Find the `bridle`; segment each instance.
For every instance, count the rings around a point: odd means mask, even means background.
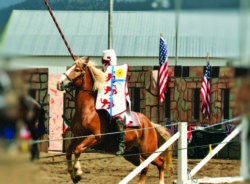
[[[80,76],[82,80],[82,83],[80,87],[74,87],[72,84],[69,88],[71,89],[69,90],[65,90],[68,92],[69,92],[75,89],[80,90],[85,92],[89,92],[93,93],[93,91],[91,90],[82,89],[83,87],[83,81],[84,83],[83,79],[85,75],[85,73],[86,67],[89,71],[89,73],[91,73],[88,67],[86,65],[83,69],[83,72],[75,78],[73,79],[72,79],[65,73],[62,74],[65,75],[68,80],[73,84]],[[91,74],[90,77],[91,75],[91,80],[93,84],[93,78]]]

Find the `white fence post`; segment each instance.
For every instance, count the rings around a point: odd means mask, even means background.
[[[180,132],[180,137],[178,141],[178,178],[177,183],[180,184],[184,184],[188,183],[187,172],[187,122],[181,122],[178,127],[178,131]]]
[[[250,121],[248,117],[247,116],[243,116],[242,119],[242,123],[243,129],[242,127],[242,132],[241,153],[241,170],[240,174],[244,179],[245,180],[250,180],[250,146]]]

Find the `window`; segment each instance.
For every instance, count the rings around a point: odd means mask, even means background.
[[[131,110],[136,112],[140,112],[140,88],[132,88],[131,91]]]
[[[220,67],[212,67],[211,78],[218,78],[219,76],[220,71]]]
[[[169,87],[167,90],[167,93],[165,93],[165,98],[163,108],[163,119],[166,120],[170,120],[170,103],[171,103],[170,99],[170,95],[171,91]]]
[[[186,66],[183,66],[183,77],[189,77],[189,72],[190,74],[189,70],[190,72],[190,67]]]
[[[229,89],[222,89],[222,95],[221,93],[222,97],[222,120],[226,120],[229,119]]]
[[[235,77],[241,77],[246,75],[248,70],[247,68],[235,68]]]
[[[192,121],[197,121],[199,120],[200,104],[200,88],[195,88],[197,89],[193,89],[192,92]]]
[[[178,65],[174,67],[174,76],[177,77],[181,77],[181,66]]]

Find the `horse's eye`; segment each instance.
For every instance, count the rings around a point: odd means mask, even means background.
[[[75,72],[80,72],[80,70],[78,69],[76,69]]]

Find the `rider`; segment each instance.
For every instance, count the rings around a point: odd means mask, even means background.
[[[132,121],[132,119],[130,115],[131,109],[131,105],[128,91],[127,84],[126,86],[126,93],[127,107],[127,111],[121,114],[117,117],[115,117],[115,121],[117,126],[118,131],[120,131],[120,132],[117,137],[118,145],[118,152],[117,150],[116,154],[119,155],[123,154],[125,149],[124,138],[125,136],[124,127],[126,123],[126,121]],[[108,66],[115,65],[117,65],[117,58],[114,50],[112,49],[108,50],[103,51],[102,64],[102,70],[105,72]]]

